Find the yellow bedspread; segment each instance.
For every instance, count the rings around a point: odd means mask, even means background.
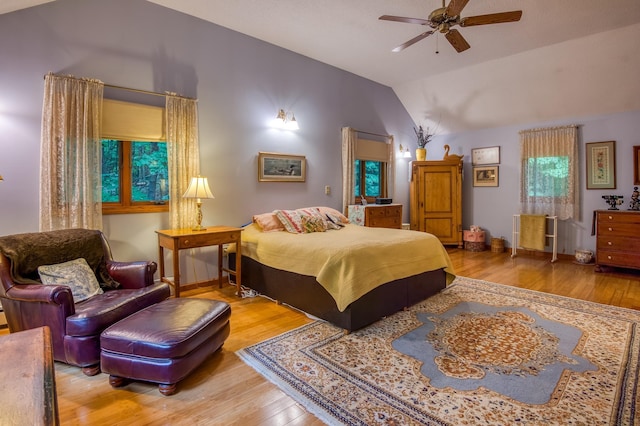
[[[372,228],[349,224],[340,230],[302,234],[294,234],[286,232],[261,232],[257,225],[253,224],[245,228],[242,234],[242,254],[270,267],[315,277],[318,282],[333,296],[340,311],[344,310],[349,304],[379,285],[399,279],[442,268],[447,272],[447,285],[455,278],[451,261],[445,249],[437,238],[431,234],[415,231],[380,228]]]

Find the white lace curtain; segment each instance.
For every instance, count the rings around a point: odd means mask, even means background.
[[[521,213],[528,214],[543,214],[557,217],[562,220],[578,218],[579,214],[578,161],[578,130],[576,125],[520,131],[521,158],[520,203]]]
[[[199,158],[198,123],[197,101],[167,94],[166,101],[167,127],[166,137],[167,141],[170,194],[170,225],[172,229],[192,227],[196,222],[196,204],[194,199],[186,199],[182,197],[188,187],[191,177],[198,176],[200,171]]]
[[[104,83],[98,80],[77,78],[72,76],[59,76],[49,73],[45,78],[41,147],[40,176],[40,231],[73,228],[102,229],[101,176],[101,120]],[[196,207],[194,200],[182,198],[191,178],[199,174],[199,159],[197,101],[170,94],[166,96],[167,140],[170,193],[170,223],[172,228],[183,228],[192,226],[195,222]]]
[[[354,165],[357,141],[357,134],[354,129],[347,127],[343,127],[341,131],[342,137],[342,159],[343,187],[342,189],[343,193],[342,209],[344,214],[347,214],[347,206],[353,203],[354,185]]]
[[[343,196],[342,207],[345,214],[347,213],[347,205],[355,203],[354,196],[355,181],[354,176],[354,163],[358,156],[359,144],[358,137],[358,133],[364,133],[349,127],[345,127],[341,129],[342,139],[342,163],[343,185]],[[392,197],[395,184],[395,158],[394,139],[392,135],[377,135],[386,137],[386,153],[383,155],[376,155],[375,158],[367,158],[368,160],[381,161],[385,163],[384,170],[386,174],[385,179],[381,188],[381,195],[385,197]],[[360,144],[366,145],[367,141],[360,140]]]
[[[98,80],[61,76],[56,76],[51,73],[45,76],[41,144],[40,173],[40,231],[73,228],[102,229],[101,180],[101,153],[100,122],[104,84]]]

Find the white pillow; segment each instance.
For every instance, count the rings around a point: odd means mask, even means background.
[[[84,258],[81,258],[59,264],[49,265],[43,265],[38,267],[38,272],[40,276],[42,283],[46,285],[64,285],[69,287],[72,293],[75,302],[81,302],[95,295],[103,293],[93,272]]]

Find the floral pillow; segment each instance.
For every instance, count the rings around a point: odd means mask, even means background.
[[[313,208],[304,208],[306,209],[288,210],[277,210],[273,212],[288,232],[297,234],[302,233],[323,232],[327,230],[327,222],[317,209]]]
[[[95,295],[104,293],[98,282],[94,273],[84,258],[80,258],[74,260],[58,264],[50,265],[43,265],[38,267],[38,272],[40,276],[42,283],[46,285],[64,285],[69,287],[72,293],[75,302],[81,302]]]

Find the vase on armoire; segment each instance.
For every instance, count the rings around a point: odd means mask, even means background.
[[[416,160],[419,161],[425,161],[426,159],[426,148],[422,148],[418,147],[420,148],[416,148]]]

